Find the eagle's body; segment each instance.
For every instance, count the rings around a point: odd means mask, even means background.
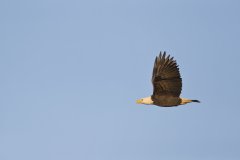
[[[191,102],[200,102],[197,100],[192,100],[184,98],[179,97],[181,93],[182,87],[182,81],[179,70],[178,65],[177,66],[175,59],[174,61],[172,56],[171,58],[170,55],[166,56],[166,52],[165,51],[162,55],[161,51],[159,55],[155,60],[152,76],[153,92],[152,96],[144,98],[137,100],[137,103],[144,104],[151,104],[164,107],[169,107],[176,106],[184,104]]]

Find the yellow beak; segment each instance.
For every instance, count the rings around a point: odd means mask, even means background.
[[[137,105],[138,104],[141,104],[142,103],[142,99],[140,99],[136,100]]]

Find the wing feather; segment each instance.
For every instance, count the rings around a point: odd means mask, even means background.
[[[182,81],[177,63],[176,62],[173,57],[170,57],[170,55],[166,56],[166,52],[165,51],[162,55],[161,51],[158,57],[156,57],[153,69],[152,77],[153,91],[153,96],[157,97],[158,96],[170,96],[179,97],[181,93],[182,87]]]

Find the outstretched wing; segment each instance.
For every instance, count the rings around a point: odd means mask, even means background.
[[[162,55],[161,51],[158,57],[156,57],[155,61],[152,75],[153,93],[153,97],[157,98],[159,96],[170,96],[179,97],[181,93],[182,87],[182,81],[179,70],[178,65],[177,65],[175,60],[172,59],[174,58],[169,56],[171,55],[166,56],[166,52],[165,51]]]

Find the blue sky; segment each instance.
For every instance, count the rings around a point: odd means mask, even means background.
[[[160,160],[210,160],[214,159],[223,160],[236,160],[240,158],[240,115],[239,97],[240,39],[240,3],[236,0],[209,1],[177,0],[126,0],[116,1],[104,0],[100,1],[52,0],[31,1],[2,0],[0,5],[1,19],[0,32],[1,36],[0,59],[1,86],[0,95],[0,160],[69,160],[134,160]],[[151,74],[154,60],[160,51],[165,51],[174,56],[179,65],[183,80],[183,86],[182,97],[198,99],[203,103],[198,104],[194,103],[179,107],[167,108],[135,104],[135,99],[152,95]]]

